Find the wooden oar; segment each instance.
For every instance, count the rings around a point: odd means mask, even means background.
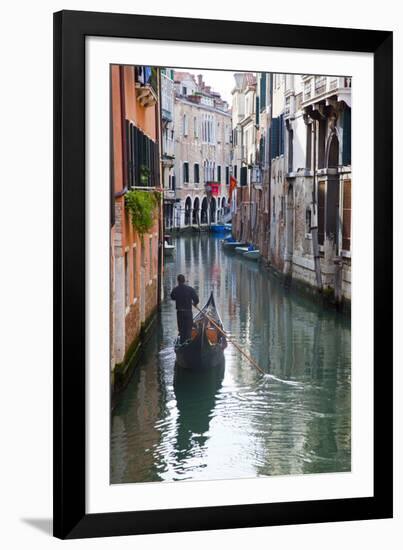
[[[208,315],[197,306],[193,306],[212,323],[225,337],[247,360],[262,374],[265,375],[266,373],[256,362],[253,358],[248,355],[237,343],[230,339],[223,329]]]

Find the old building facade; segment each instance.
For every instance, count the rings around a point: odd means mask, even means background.
[[[235,85],[233,92],[233,128],[234,134],[233,173],[238,173],[236,209],[233,214],[233,233],[238,240],[254,244],[269,267],[286,276],[288,280],[303,283],[326,294],[331,294],[337,302],[351,300],[351,79],[347,77],[335,77],[257,73],[255,86],[254,139],[254,153],[245,132],[246,98],[250,91],[247,83],[252,81],[248,73],[234,75]]]
[[[223,220],[228,212],[228,194],[230,179],[231,139],[231,116],[226,102],[222,100],[220,95],[205,84],[201,75],[195,76],[190,73],[176,71],[174,76],[175,80],[175,105],[174,109],[175,149],[174,179],[175,183],[175,205],[173,226],[178,229],[182,229],[193,226],[197,227],[204,226]]]
[[[161,238],[162,201],[158,199],[152,228],[145,234],[140,235],[134,228],[125,205],[125,197],[129,191],[135,189],[150,193],[160,188],[159,113],[158,90],[158,72],[150,67],[138,66],[116,66],[111,66],[111,102],[112,124],[111,147],[112,152],[111,173],[111,328],[111,355],[112,389],[117,389],[122,385],[133,358],[139,348],[156,311],[160,293],[159,287],[162,269]]]
[[[162,164],[162,179],[164,198],[164,225],[165,229],[169,230],[173,228],[174,224],[175,195],[175,175],[174,170],[175,148],[174,106],[175,102],[174,73],[174,69],[162,68],[160,72],[161,108],[161,142]]]
[[[233,102],[232,107],[233,149],[232,174],[237,182],[237,187],[234,197],[232,222],[234,234],[239,240],[252,241],[256,220],[255,194],[253,186],[256,181],[256,142],[257,138],[256,127],[256,76],[251,73],[234,73],[235,85],[232,91]]]
[[[294,75],[286,81],[284,118],[285,132],[285,170],[284,201],[287,205],[285,249],[284,272],[325,292],[333,292],[337,301],[351,301],[351,89],[351,79],[347,77],[333,77],[304,75],[300,76]]]

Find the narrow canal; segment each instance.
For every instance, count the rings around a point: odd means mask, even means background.
[[[164,283],[165,297],[156,329],[145,350],[143,358],[113,411],[111,422],[111,483],[239,478],[243,477],[349,471],[351,454],[350,417],[351,352],[349,319],[286,288],[255,263],[222,251],[219,239],[204,234],[176,238],[176,256],[166,261]],[[264,377],[230,344],[225,351],[226,364],[223,377],[186,379],[179,384],[174,380],[175,368],[173,341],[177,333],[175,305],[168,297],[179,273],[184,273],[188,282],[198,290],[201,307],[206,302],[212,288],[226,330],[267,371]]]

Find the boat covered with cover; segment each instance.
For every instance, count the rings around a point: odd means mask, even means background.
[[[223,330],[223,325],[214,300],[213,292],[212,291],[209,299],[200,312],[194,317],[193,322],[192,335],[190,339],[182,343],[178,337],[175,343],[176,362],[179,367],[190,369],[218,368],[223,366],[225,360],[223,352],[227,345],[227,342],[225,337],[206,316],[213,320],[215,324]]]

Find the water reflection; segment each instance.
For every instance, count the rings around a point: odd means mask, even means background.
[[[111,446],[111,482],[118,482],[190,479],[217,479],[265,475],[344,471],[350,470],[350,324],[348,319],[284,288],[276,279],[271,278],[254,263],[222,252],[218,239],[202,235],[176,239],[176,257],[165,265],[164,283],[166,297],[175,284],[177,273],[182,272],[199,293],[201,303],[206,301],[212,288],[226,330],[252,355],[267,374],[263,378],[230,344],[225,351],[226,368],[216,380],[178,378],[172,341],[176,335],[176,319],[174,305],[169,299],[163,301],[158,330],[148,344],[141,366],[137,370],[112,415]]]
[[[178,468],[177,474],[186,473],[189,458],[206,456],[207,443],[209,436],[210,421],[214,415],[213,411],[215,407],[217,394],[222,385],[225,367],[214,369],[206,369],[202,372],[190,372],[175,365],[174,384],[174,391],[178,413],[177,422],[176,452]]]

